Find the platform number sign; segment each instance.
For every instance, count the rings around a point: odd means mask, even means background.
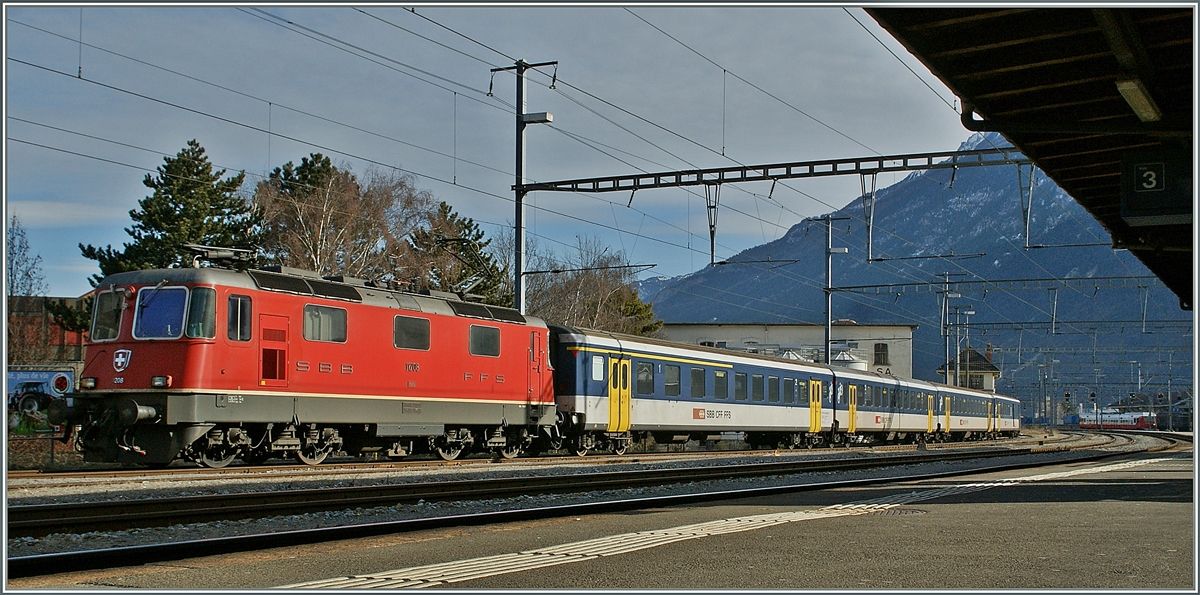
[[[1159,192],[1165,189],[1165,164],[1161,162],[1155,163],[1142,163],[1134,165],[1134,192]]]
[[[1192,223],[1193,186],[1192,182],[1193,168],[1190,151],[1143,151],[1122,155],[1121,184],[1121,217],[1130,226],[1186,225]]]

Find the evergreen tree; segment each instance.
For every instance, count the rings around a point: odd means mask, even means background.
[[[180,246],[188,243],[256,250],[260,242],[260,217],[254,207],[236,193],[244,181],[244,172],[222,180],[226,170],[215,171],[197,140],[192,140],[174,157],[164,158],[164,164],[157,168],[158,176],[146,175],[143,184],[153,190],[153,194],[139,201],[139,208],[129,211],[134,225],[124,230],[134,239],[118,251],[111,246],[101,248],[80,244],[79,248],[85,258],[97,261],[102,272],[89,280],[96,287],[103,277],[117,272],[177,266],[188,259],[187,251]]]
[[[472,219],[456,213],[450,205],[443,201],[429,218],[427,225],[413,231],[408,241],[410,253],[405,260],[406,267],[424,288],[454,292],[465,291],[484,296],[484,302],[497,305],[512,306],[512,293],[504,291],[503,282],[508,273],[508,268],[499,264],[495,256],[486,249],[492,242]]]

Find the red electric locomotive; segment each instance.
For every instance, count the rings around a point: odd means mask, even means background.
[[[57,420],[82,427],[76,438],[86,460],[164,465],[179,457],[217,468],[239,458],[254,464],[275,456],[293,455],[307,464],[318,464],[331,452],[381,451],[394,458],[429,449],[450,460],[463,452],[490,450],[507,457],[515,456],[541,436],[554,441],[556,417],[545,322],[513,310],[466,301],[453,294],[411,294],[348,278],[323,278],[312,272],[279,268],[247,271],[210,267],[136,271],[109,275],[98,286],[86,365],[68,409],[57,412]]]

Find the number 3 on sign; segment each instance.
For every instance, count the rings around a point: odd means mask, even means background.
[[[1135,191],[1140,192],[1159,191],[1163,190],[1164,186],[1163,180],[1165,168],[1163,163],[1150,163],[1148,164],[1139,164],[1135,165],[1135,172],[1136,186]]]

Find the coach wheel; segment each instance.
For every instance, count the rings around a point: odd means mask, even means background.
[[[499,453],[502,458],[511,459],[518,457],[521,453],[522,449],[520,444],[511,444],[511,443],[499,449]]]
[[[627,441],[619,441],[614,444],[613,451],[615,455],[620,456],[626,454],[629,444]]]

